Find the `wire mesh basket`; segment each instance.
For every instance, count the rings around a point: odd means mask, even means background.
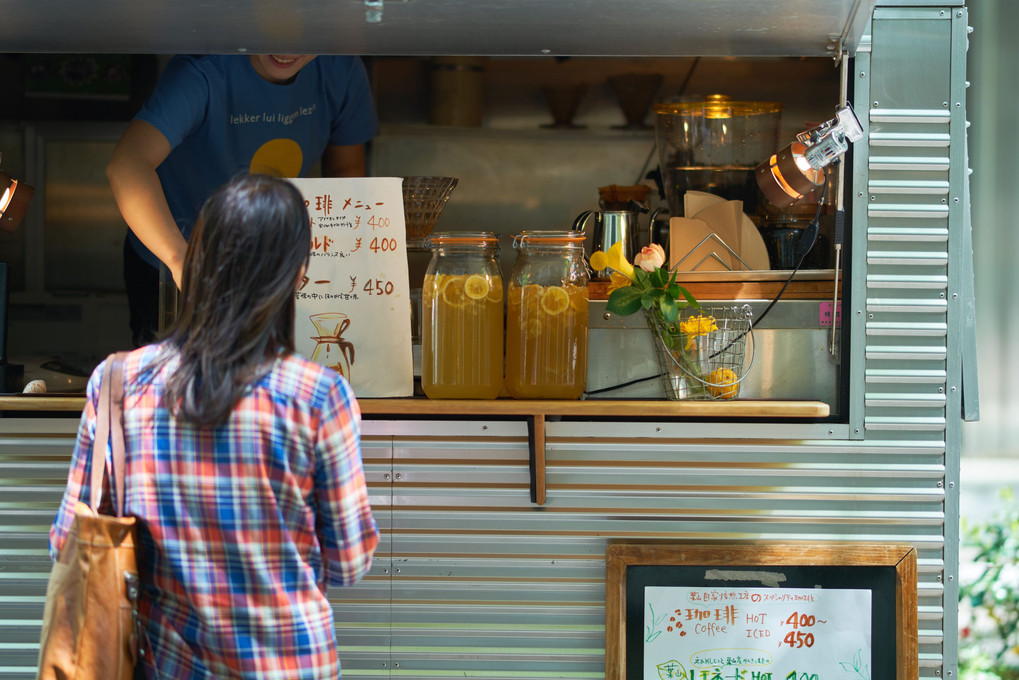
[[[741,384],[753,365],[754,353],[752,311],[750,305],[727,307],[686,308],[673,323],[666,322],[659,312],[648,309],[646,316],[660,365],[662,384],[667,398],[671,400],[695,399],[708,400],[730,400],[738,397]],[[747,336],[751,339],[751,357],[746,362]]]
[[[413,177],[404,177],[402,186],[407,237],[414,239],[423,239],[431,233],[453,190],[458,185],[458,177],[415,176]]]

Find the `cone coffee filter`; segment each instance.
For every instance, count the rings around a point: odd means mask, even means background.
[[[414,177],[405,177],[403,181],[403,196],[407,236],[411,238],[424,238],[430,234],[452,191],[458,183],[458,177],[439,177],[418,176]]]

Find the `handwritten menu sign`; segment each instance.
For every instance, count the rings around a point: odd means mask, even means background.
[[[871,652],[871,591],[851,589],[684,587],[647,586],[644,591],[644,680],[821,680],[831,678],[869,680]]]
[[[304,196],[312,224],[312,249],[308,269],[296,295],[296,343],[298,352],[345,375],[357,397],[399,397],[413,394],[413,371],[410,320],[410,302],[401,178],[317,178],[291,180]]]

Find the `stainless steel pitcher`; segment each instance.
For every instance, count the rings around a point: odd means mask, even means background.
[[[640,246],[640,217],[642,210],[587,210],[577,216],[572,227],[574,231],[586,231],[587,223],[593,219],[594,225],[592,230],[585,240],[588,258],[596,250],[606,251],[618,242],[622,242],[622,254],[631,263]],[[660,209],[650,213],[647,243],[651,242],[651,228]],[[595,270],[594,277],[607,277],[610,273],[605,270]]]

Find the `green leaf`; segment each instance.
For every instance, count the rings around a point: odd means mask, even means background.
[[[641,309],[641,303],[642,291],[634,286],[624,286],[613,291],[609,296],[606,306],[606,310],[612,313],[625,316],[633,314]]]
[[[674,298],[668,297],[663,297],[660,302],[660,306],[663,318],[670,323],[674,322],[678,316],[680,311],[680,307],[678,303]]]
[[[641,304],[644,310],[648,310],[661,299],[664,294],[660,289],[651,288],[644,291],[641,297]]]
[[[667,284],[667,272],[660,268],[657,268],[649,273],[649,278],[654,286],[658,288],[665,288]]]
[[[699,309],[700,305],[694,297],[688,290],[681,286],[679,286],[679,290],[682,294],[690,306]]]

